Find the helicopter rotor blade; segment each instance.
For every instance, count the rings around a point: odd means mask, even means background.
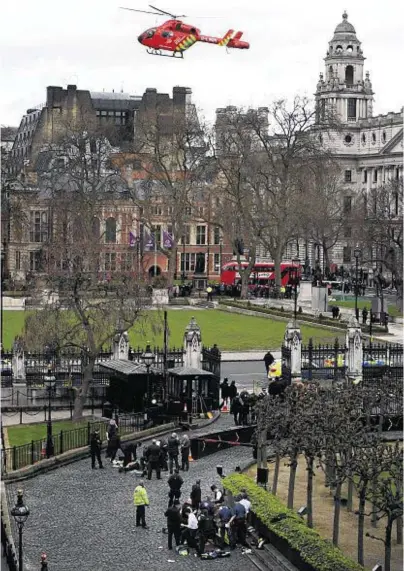
[[[120,7],[120,9],[124,9],[130,11],[138,12],[141,13],[152,14],[161,16],[163,14],[161,14],[157,12],[146,11],[134,9],[124,7]]]
[[[185,15],[175,15],[173,14],[160,9],[160,8],[150,5],[149,6],[155,10],[159,11],[162,14],[170,16],[175,19],[183,17],[188,17]]]

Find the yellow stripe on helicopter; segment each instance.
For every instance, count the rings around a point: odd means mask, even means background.
[[[233,30],[230,30],[223,38],[218,44],[220,46],[226,46],[229,42],[231,39],[234,32]]]
[[[193,45],[197,40],[196,36],[195,36],[191,34],[191,35],[188,36],[178,44],[175,50],[176,51],[184,51]]]

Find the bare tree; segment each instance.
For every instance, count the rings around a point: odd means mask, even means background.
[[[109,345],[118,330],[128,330],[140,317],[145,297],[143,283],[133,267],[133,259],[128,259],[126,246],[119,252],[117,215],[124,200],[126,187],[119,174],[109,163],[111,145],[103,132],[90,123],[85,128],[68,125],[57,141],[46,147],[43,151],[46,162],[38,177],[38,203],[42,209],[39,241],[43,244],[40,251],[42,270],[32,278],[32,292],[44,305],[43,310],[34,313],[27,318],[25,339],[28,346],[38,348],[48,345],[58,348],[75,347],[80,351],[84,365],[82,384],[75,397],[74,419],[81,418],[96,360],[105,345]],[[101,221],[106,218],[105,230]]]
[[[381,271],[386,270],[391,273],[393,285],[397,288],[397,304],[402,309],[403,303],[403,179],[389,180],[382,186],[373,189],[368,193],[363,195],[358,202],[356,210],[356,240],[361,245],[369,263],[374,263]]]
[[[375,486],[371,494],[371,500],[376,505],[378,512],[378,520],[386,518],[385,536],[384,539],[377,538],[369,534],[365,535],[383,541],[385,548],[385,558],[384,567],[385,571],[391,571],[391,556],[392,530],[394,522],[402,518],[403,514],[403,497],[402,493],[403,487],[403,464],[401,443],[397,442],[392,445],[386,443],[378,447],[378,455],[377,462],[383,469],[375,482]]]
[[[278,288],[281,284],[280,263],[286,247],[291,238],[302,232],[302,220],[300,207],[305,196],[305,183],[308,170],[318,163],[319,158],[328,156],[321,139],[313,129],[316,119],[316,113],[306,98],[296,97],[290,107],[285,100],[275,102],[269,109],[270,134],[258,114],[250,114],[250,125],[260,146],[259,160],[256,166],[256,175],[260,178],[259,190],[256,194],[256,212],[265,228],[261,234],[261,241],[275,262],[275,281]],[[323,128],[332,126],[333,118],[330,114],[321,126]]]
[[[176,267],[177,246],[186,233],[186,224],[198,217],[198,204],[203,204],[207,185],[211,179],[210,166],[207,160],[207,129],[201,122],[193,106],[178,107],[174,104],[167,105],[162,103],[143,109],[136,120],[135,141],[130,154],[124,157],[122,166],[129,167],[127,175],[130,179],[130,195],[135,204],[142,209],[142,220],[145,226],[154,231],[160,216],[164,216],[163,220],[168,222],[167,233],[170,237],[167,245],[163,239],[158,249],[168,257],[168,284],[172,286]],[[130,171],[135,160],[136,169]]]
[[[267,226],[267,221],[262,226],[262,217],[257,215],[259,187],[260,183],[256,173],[257,155],[259,148],[250,124],[253,113],[252,109],[246,113],[242,110],[235,108],[227,111],[221,125],[217,125],[216,140],[214,147],[217,170],[217,175],[214,189],[219,207],[216,210],[215,224],[220,227],[233,245],[233,251],[236,256],[241,283],[240,298],[247,299],[249,279],[256,260],[262,229]],[[246,266],[241,265],[245,261],[244,250],[244,245],[248,246],[248,260]]]

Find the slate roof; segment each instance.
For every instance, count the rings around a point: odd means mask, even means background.
[[[215,376],[211,372],[197,368],[188,367],[184,367],[180,366],[182,367],[177,367],[170,369],[168,369],[168,372],[174,374],[178,376]]]
[[[121,373],[125,375],[143,375],[147,374],[147,368],[143,363],[139,363],[134,361],[126,360],[112,360],[104,361],[98,365],[101,367],[114,372]],[[156,374],[161,373],[163,370],[156,367],[150,367],[150,372]]]

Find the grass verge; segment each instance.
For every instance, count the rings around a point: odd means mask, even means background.
[[[197,323],[201,328],[203,345],[212,346],[215,342],[222,351],[262,350],[270,348],[275,349],[281,347],[286,325],[285,321],[260,317],[234,314],[213,310],[190,310],[168,310],[168,318],[170,334],[169,347],[182,347],[184,331],[192,316],[195,316]],[[4,345],[6,349],[10,349],[16,336],[23,334],[26,313],[22,311],[4,311]],[[129,332],[131,346],[135,347],[139,346],[144,347],[148,340],[154,345],[163,347],[163,330],[158,331],[146,322],[142,329],[132,328]],[[329,330],[310,325],[302,324],[301,328],[304,342],[308,342],[311,336],[314,343],[326,342],[331,343],[338,335],[341,339],[345,336],[341,331]],[[161,320],[161,327],[163,324],[163,313],[159,311]]]

